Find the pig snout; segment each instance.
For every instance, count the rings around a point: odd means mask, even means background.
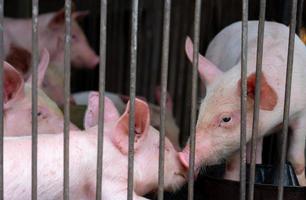
[[[100,60],[98,55],[97,55],[93,52],[91,56],[90,55],[91,58],[89,60],[88,65],[87,63],[88,68],[92,69],[99,64],[99,60]]]

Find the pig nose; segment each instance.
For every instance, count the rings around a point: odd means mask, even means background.
[[[99,56],[96,55],[94,56],[93,57],[91,60],[90,68],[93,68],[100,63],[98,62],[100,61]]]

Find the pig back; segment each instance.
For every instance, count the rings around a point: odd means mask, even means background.
[[[241,34],[242,26],[241,21],[232,24],[223,29],[220,33],[218,33],[209,45],[206,52],[206,58],[208,59],[216,65],[223,71],[227,71],[240,62],[241,58]],[[267,22],[266,20],[264,31],[264,44],[268,40],[270,40],[266,38],[272,38],[276,40],[281,40],[288,45],[288,27],[282,24],[274,22]],[[256,50],[257,46],[258,28],[258,21],[248,21],[248,51],[253,53],[250,56],[255,57],[256,55],[252,56]],[[296,35],[296,48],[304,48],[303,45]]]

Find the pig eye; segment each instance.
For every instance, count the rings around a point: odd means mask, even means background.
[[[231,121],[231,117],[223,117],[222,120],[222,122],[227,123]]]
[[[37,112],[37,116],[41,116],[43,114],[41,112]]]

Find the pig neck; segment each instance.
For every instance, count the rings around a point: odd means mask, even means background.
[[[114,146],[112,142],[108,136],[110,128],[109,125],[105,125],[104,128],[103,156],[103,185],[104,185],[102,193],[104,193],[103,196],[107,199],[106,197],[111,197],[115,194],[119,193],[123,193],[127,191],[127,179],[128,170],[127,172],[128,161],[127,156],[125,156]],[[95,183],[92,185],[95,189],[96,173],[96,162],[97,156],[96,152],[97,146],[97,138],[98,126],[94,126],[96,127],[91,128],[86,131],[89,136],[89,139],[93,145],[92,146],[94,152],[92,158],[95,161],[91,165],[91,173],[93,178],[92,183]]]

